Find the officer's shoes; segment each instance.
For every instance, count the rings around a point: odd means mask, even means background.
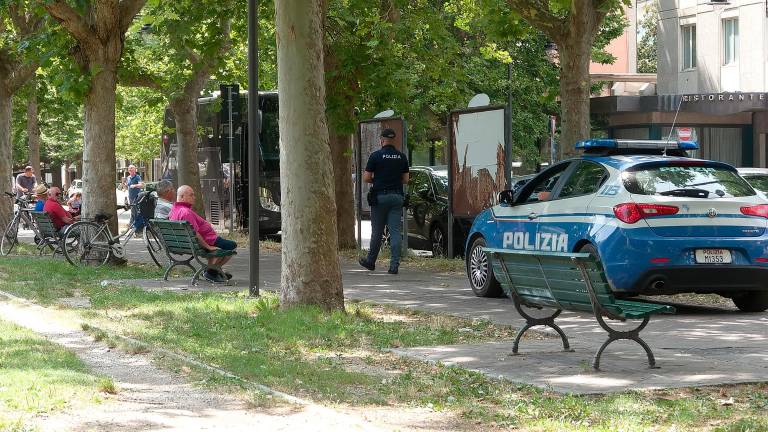
[[[388,273],[391,274],[395,275],[398,274],[398,267],[391,267],[388,269]]]
[[[359,260],[359,264],[363,267],[371,271],[374,271],[375,269],[375,264],[373,263],[369,263],[366,258],[362,258]]]

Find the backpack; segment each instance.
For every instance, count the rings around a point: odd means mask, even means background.
[[[142,191],[138,196],[137,203],[138,201],[139,213],[141,214],[145,221],[149,221],[150,219],[154,219],[154,214],[157,201],[156,195],[152,192],[146,191]]]

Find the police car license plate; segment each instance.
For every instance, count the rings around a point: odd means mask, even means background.
[[[730,251],[726,249],[696,249],[695,252],[695,258],[697,263],[708,264],[730,264],[732,261],[732,259]]]

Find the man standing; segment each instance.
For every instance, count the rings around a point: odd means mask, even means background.
[[[156,219],[167,219],[172,208],[176,193],[175,189],[169,180],[161,180],[156,187],[157,200],[155,204],[154,217]]]
[[[401,251],[402,210],[404,200],[403,185],[409,182],[409,165],[406,155],[397,150],[393,145],[393,140],[396,136],[393,129],[384,129],[381,134],[381,149],[372,153],[367,163],[363,178],[364,182],[374,184],[368,195],[368,199],[371,209],[372,234],[368,256],[359,260],[360,265],[372,272],[375,268],[375,264],[381,245],[385,225],[389,228],[391,247],[391,258],[388,273],[398,274]]]
[[[63,207],[59,201],[62,194],[60,188],[53,186],[48,191],[48,198],[44,206],[43,210],[47,212],[54,226],[59,232],[63,236],[68,226],[81,218],[78,216],[74,217],[67,211]]]
[[[138,207],[135,205],[138,199],[139,194],[144,187],[141,177],[137,172],[137,170],[135,166],[131,164],[128,168],[129,175],[125,179],[125,183],[128,189],[129,204],[131,205],[131,222],[129,223],[136,227],[137,236],[139,233],[141,228],[143,228],[143,220],[139,220]]]
[[[187,185],[183,185],[178,188],[177,195],[177,201],[174,203],[169,215],[169,220],[174,221],[185,221],[189,222],[196,234],[197,239],[200,245],[205,249],[211,251],[218,249],[229,250],[233,250],[237,248],[236,242],[219,237],[210,223],[193,211],[192,206],[194,205],[196,197],[193,189]],[[225,282],[233,276],[221,270],[221,267],[231,259],[231,256],[208,258],[208,264],[207,268],[202,275],[205,279],[211,282]]]
[[[32,166],[26,166],[23,172],[19,174],[16,178],[15,184],[16,194],[17,198],[23,196],[24,194],[31,193],[36,183],[36,178],[34,174]]]

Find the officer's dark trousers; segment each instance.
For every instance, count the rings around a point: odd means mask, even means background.
[[[397,268],[400,264],[402,236],[402,223],[401,223],[403,203],[404,196],[396,193],[378,195],[378,204],[371,207],[371,211],[372,231],[369,252],[367,258],[367,262],[374,264],[377,258],[381,247],[383,234],[385,225],[389,228],[391,251],[391,257],[390,268]]]

